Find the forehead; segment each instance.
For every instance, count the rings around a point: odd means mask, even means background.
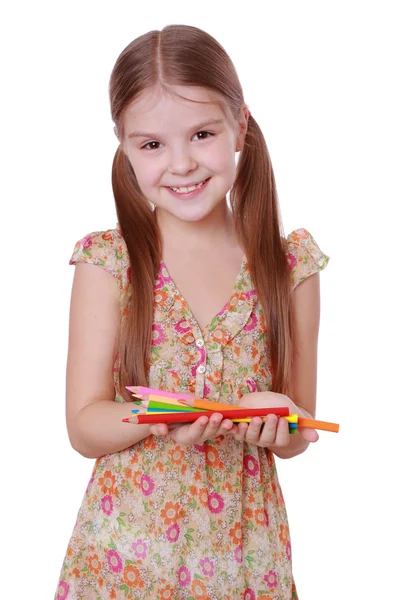
[[[223,98],[217,93],[202,87],[184,86],[173,86],[169,92],[158,87],[143,91],[136,100],[129,105],[125,113],[125,123],[130,125],[145,124],[162,124],[168,121],[167,117],[172,118],[176,117],[181,122],[202,120],[209,118],[222,118],[229,120],[229,111]]]

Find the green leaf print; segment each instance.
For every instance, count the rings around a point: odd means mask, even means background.
[[[127,526],[123,519],[119,516],[117,518],[118,524],[119,522],[120,527],[124,527],[126,528]]]
[[[245,558],[249,566],[250,567],[251,567],[255,560],[255,559],[250,555],[254,553],[254,551],[249,551]]]
[[[194,539],[189,533],[185,533],[185,535],[184,536],[189,543],[194,541]]]
[[[114,550],[117,550],[117,548],[112,538],[110,538],[110,540],[109,547]]]
[[[130,591],[127,585],[126,584],[122,584],[119,589],[124,591],[125,595],[125,597],[127,597],[129,592],[130,592]]]

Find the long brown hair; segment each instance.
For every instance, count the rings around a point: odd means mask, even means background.
[[[292,336],[289,281],[286,257],[286,243],[281,222],[274,175],[265,139],[254,118],[250,116],[244,146],[240,154],[235,180],[229,195],[236,234],[245,252],[251,276],[265,315],[268,332],[273,380],[272,391],[287,393],[290,379],[292,352]],[[112,71],[109,88],[111,113],[120,141],[124,139],[124,116],[126,108],[145,90],[158,86],[168,90],[174,85],[201,86],[219,94],[225,101],[236,121],[244,104],[243,92],[234,66],[224,49],[213,37],[198,28],[182,25],[168,25],[161,31],[150,31],[131,42],[120,54]],[[112,170],[112,182],[118,220],[128,249],[131,268],[130,305],[118,334],[118,351],[120,363],[119,393],[127,400],[131,399],[125,389],[125,385],[146,385],[152,336],[154,285],[162,255],[161,238],[152,207],[139,188],[132,166],[120,145],[115,154]]]

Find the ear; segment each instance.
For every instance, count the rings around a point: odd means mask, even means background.
[[[244,143],[247,132],[248,125],[249,111],[248,106],[244,105],[241,110],[240,117],[238,125],[239,131],[237,139],[236,148],[236,153],[242,150],[244,146]]]

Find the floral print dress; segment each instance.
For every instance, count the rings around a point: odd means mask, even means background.
[[[173,440],[150,436],[129,448],[97,459],[68,546],[55,596],[57,600],[135,599],[140,600],[294,600],[297,596],[292,572],[290,539],[287,515],[272,452],[237,440],[227,435],[201,445],[181,446]],[[169,275],[166,266],[162,261],[154,287],[153,338],[148,386],[166,391],[188,393],[211,400],[238,405],[243,394],[272,389],[267,329],[263,312],[250,277],[247,261],[244,256],[231,298],[202,332],[187,304]],[[86,262],[98,265],[115,276],[120,292],[121,319],[127,314],[127,301],[131,287],[129,257],[123,237],[117,228],[88,235],[76,244],[70,263]],[[308,231],[299,228],[288,236],[289,250],[287,257],[292,289],[309,276],[325,268],[329,259],[319,248]],[[114,381],[118,382],[118,357],[114,366]],[[116,392],[115,401],[124,401]]]

